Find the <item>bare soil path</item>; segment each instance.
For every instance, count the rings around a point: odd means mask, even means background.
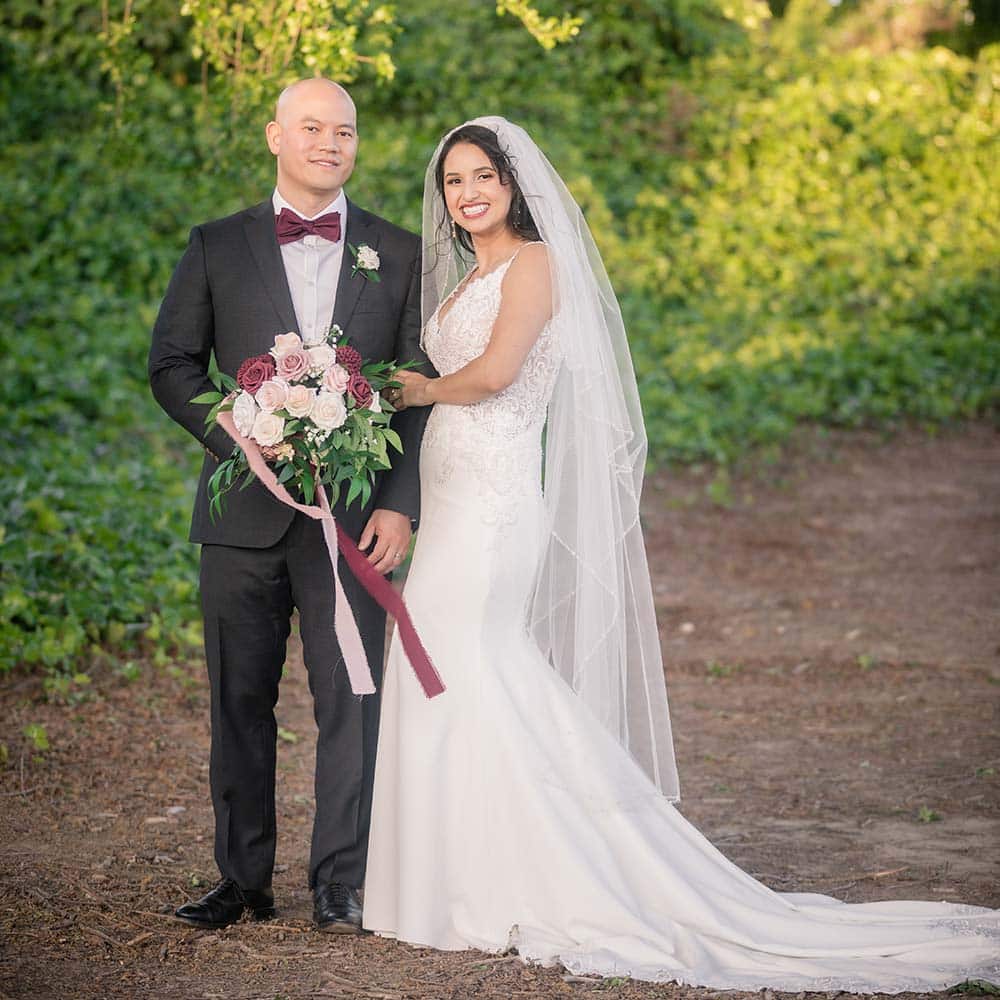
[[[781,461],[726,480],[696,469],[652,476],[644,507],[684,794],[683,811],[727,856],[775,889],[824,891],[852,901],[928,897],[1000,906],[1000,434],[976,423],[932,437],[909,431],[887,441],[872,435],[811,435]],[[441,954],[369,937],[331,940],[312,931],[306,873],[314,741],[309,697],[297,649],[293,649],[280,696],[278,921],[211,933],[186,930],[168,914],[215,879],[207,782],[208,711],[201,666],[147,667],[131,683],[111,673],[97,677],[88,696],[75,702],[48,700],[34,677],[7,677],[0,697],[1,738],[10,754],[0,776],[0,1000],[159,998],[163,1000],[407,1000],[609,997],[639,1000],[718,997],[712,991],[609,980],[586,980],[480,953]],[[44,724],[52,748],[39,754],[21,732],[28,723]]]

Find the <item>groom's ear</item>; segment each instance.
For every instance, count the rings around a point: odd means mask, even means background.
[[[277,121],[271,120],[264,129],[269,150],[274,155],[278,155],[280,149],[281,127]]]

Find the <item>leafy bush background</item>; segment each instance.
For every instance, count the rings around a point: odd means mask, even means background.
[[[725,10],[710,0],[624,6],[588,0],[572,7],[584,19],[578,39],[545,53],[515,20],[461,0],[407,3],[392,27],[395,78],[360,75],[353,89],[361,111],[362,154],[350,194],[367,207],[416,229],[424,166],[443,129],[478,113],[503,113],[532,130],[585,208],[626,313],[655,460],[733,459],[754,446],[779,441],[802,420],[850,425],[915,418],[934,422],[991,411],[1000,397],[1000,183],[997,142],[1000,45],[974,46],[957,28],[947,39],[960,50],[924,44],[884,51],[866,33],[873,3],[830,8],[823,0],[794,0],[775,21],[753,2]],[[140,648],[163,662],[198,646],[195,551],[184,539],[199,450],[152,403],[145,383],[145,353],[157,305],[192,224],[266,197],[273,172],[260,135],[267,110],[251,101],[236,108],[222,73],[203,89],[185,18],[170,0],[137,1],[131,48],[115,47],[91,3],[59,0],[44,7],[18,0],[0,18],[0,93],[9,112],[0,121],[0,195],[7,209],[0,231],[0,384],[7,417],[0,449],[0,668],[68,669]]]

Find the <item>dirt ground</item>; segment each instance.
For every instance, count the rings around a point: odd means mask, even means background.
[[[1000,433],[984,423],[929,435],[911,430],[894,437],[809,433],[780,460],[723,478],[706,469],[657,473],[649,481],[644,508],[684,797],[681,809],[732,860],[775,889],[820,891],[853,901],[926,897],[1000,906]],[[189,930],[171,919],[172,908],[215,882],[207,769],[208,721],[205,680],[198,663],[165,670],[144,666],[131,682],[112,671],[97,675],[86,698],[46,701],[37,679],[7,677],[0,703],[8,761],[0,769],[0,1000],[62,998],[162,998],[166,1000],[405,1000],[609,997],[634,999],[715,997],[713,991],[567,976],[560,968],[525,967],[514,955],[442,954],[371,937],[332,939],[312,930],[306,871],[314,745],[310,703],[297,648],[293,650],[280,696],[278,920],[211,933]],[[45,725],[51,749],[37,753],[21,734],[28,722]]]

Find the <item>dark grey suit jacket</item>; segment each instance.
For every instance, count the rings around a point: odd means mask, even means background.
[[[206,406],[189,402],[195,395],[214,389],[206,374],[213,351],[220,370],[234,377],[243,359],[269,351],[277,334],[298,329],[275,229],[271,199],[256,206],[192,229],[187,247],[173,275],[155,323],[149,357],[149,376],[153,394],[165,411],[192,434],[207,450],[194,505],[190,537],[193,542],[259,548],[275,545],[287,529],[296,512],[276,500],[258,483],[226,493],[223,516],[214,522],[209,517],[207,483],[218,461],[232,454],[233,443],[221,428],[205,429]],[[369,280],[361,273],[351,274],[355,259],[345,246],[332,321],[344,330],[344,338],[367,360],[418,360],[427,374],[431,370],[420,347],[420,238],[349,202],[345,240],[356,247],[366,243],[380,255],[379,283]],[[419,408],[394,415],[392,425],[402,437],[404,456],[393,453],[393,468],[379,475],[370,505],[362,509],[356,500],[349,511],[338,503],[333,512],[352,535],[358,536],[373,508],[397,510],[416,521],[419,514],[418,454],[428,408]]]

